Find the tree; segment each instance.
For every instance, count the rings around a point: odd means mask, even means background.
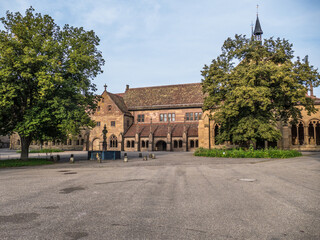
[[[205,65],[202,72],[203,80],[202,79],[203,91],[206,95],[203,110],[208,110],[212,119],[220,125],[220,133],[217,139],[219,143],[229,141],[247,146],[251,143],[259,141],[274,141],[281,138],[281,132],[277,127],[279,123],[287,124],[289,122],[296,123],[301,117],[301,108],[305,108],[309,115],[316,112],[313,102],[313,99],[307,96],[308,86],[312,83],[314,87],[319,85],[319,73],[308,63],[307,57],[300,61],[299,57],[296,62],[292,62],[293,56],[292,44],[285,40],[269,38],[262,42],[247,38],[241,35],[236,35],[234,39],[228,38],[224,43],[222,47],[222,53],[217,58],[213,60],[210,66]]]
[[[93,31],[85,31],[82,27],[78,28],[65,25],[61,30],[50,16],[34,13],[34,9],[30,6],[23,17],[19,12],[15,13],[6,12],[6,16],[0,19],[5,29],[0,31],[0,135],[16,132],[21,138],[21,159],[28,160],[28,149],[32,140],[64,139],[69,134],[76,134],[82,126],[92,126],[93,122],[90,119],[90,115],[95,109],[97,102],[94,92],[96,88],[92,81],[97,75],[102,72],[101,68],[104,63],[101,52],[96,49],[100,41]]]

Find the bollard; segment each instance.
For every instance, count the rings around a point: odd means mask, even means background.
[[[142,153],[140,152],[139,154],[139,158],[142,158]]]
[[[152,159],[156,159],[155,154],[152,154]]]
[[[100,162],[101,164],[101,158],[99,154],[99,153],[96,154],[96,158],[99,164]]]
[[[74,156],[75,155],[71,154],[70,159],[70,163],[74,163]]]
[[[124,162],[128,162],[128,158],[127,155],[124,155]]]

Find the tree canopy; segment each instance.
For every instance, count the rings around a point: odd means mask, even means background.
[[[202,71],[203,81],[202,79],[203,91],[206,95],[203,110],[208,110],[212,119],[220,125],[220,133],[217,139],[219,143],[226,141],[246,145],[259,141],[275,141],[281,138],[281,132],[277,127],[279,123],[297,122],[301,117],[301,109],[305,109],[310,114],[316,112],[312,98],[307,95],[309,85],[319,86],[319,72],[310,65],[306,57],[300,61],[299,57],[294,63],[292,45],[286,39],[266,39],[262,42],[237,34],[234,39],[228,38],[222,46],[222,52],[217,58],[213,60],[210,66],[205,65]]]
[[[28,149],[32,140],[63,139],[68,134],[76,134],[82,126],[90,126],[94,123],[90,119],[90,115],[95,109],[97,101],[94,94],[96,88],[92,81],[102,70],[104,62],[101,52],[97,48],[100,40],[93,31],[85,31],[82,27],[78,28],[66,25],[61,29],[50,16],[34,13],[34,9],[30,6],[23,17],[19,12],[15,13],[7,12],[5,17],[0,19],[4,27],[0,32],[0,135],[16,132],[21,137],[22,159],[28,159]]]

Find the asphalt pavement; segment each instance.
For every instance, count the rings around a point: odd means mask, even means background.
[[[195,157],[190,153],[156,153],[157,158],[144,161],[135,153],[129,153],[129,162],[125,164],[122,160],[97,162],[93,161],[77,161],[73,164],[66,163],[34,167],[23,167],[11,169],[0,169],[0,239],[267,239],[271,240],[286,239],[320,239],[320,153],[308,153],[301,157],[290,159],[224,159]]]

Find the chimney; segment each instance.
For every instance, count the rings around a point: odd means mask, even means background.
[[[126,85],[126,91],[129,90],[129,85]]]

